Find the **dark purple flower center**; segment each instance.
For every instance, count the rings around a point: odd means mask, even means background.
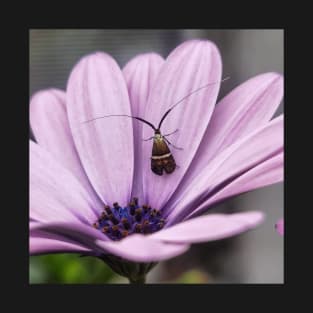
[[[131,234],[136,233],[147,234],[155,232],[163,228],[165,224],[165,219],[163,219],[160,211],[153,209],[148,205],[139,206],[137,197],[132,200],[126,207],[121,207],[117,202],[113,203],[113,207],[106,205],[99,219],[92,225],[97,229],[104,233],[111,239],[115,241],[119,240]]]

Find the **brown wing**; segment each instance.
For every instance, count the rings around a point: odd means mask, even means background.
[[[166,173],[169,174],[173,172],[174,172],[174,171],[176,167],[176,163],[173,156],[171,154],[169,157],[162,159],[163,163],[163,167]]]
[[[162,160],[157,160],[151,159],[151,168],[152,172],[156,174],[157,175],[162,176],[163,174],[163,165]]]
[[[169,149],[167,144],[163,138],[159,138],[161,139],[154,139],[153,142],[152,152],[152,156],[162,156],[170,153],[170,149]]]
[[[167,144],[164,140],[163,138],[156,138],[158,139],[154,139],[153,144],[152,151],[151,166],[151,170],[156,174],[162,176],[164,171],[169,174],[173,172],[176,168],[176,164],[174,159]]]
[[[176,167],[176,163],[173,156],[171,155],[166,157],[158,159],[151,159],[151,170],[156,174],[161,176],[162,174],[163,176],[163,170],[168,174],[173,173]]]
[[[158,175],[163,175],[163,170],[168,174],[170,174],[174,172],[176,167],[176,165],[174,157],[171,154],[170,156],[166,156],[163,158],[162,159],[161,155],[159,159],[151,159],[151,168],[152,172]]]

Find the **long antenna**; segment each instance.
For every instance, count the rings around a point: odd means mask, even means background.
[[[193,91],[181,99],[176,103],[169,109],[166,112],[163,116],[159,124],[158,129],[160,129],[163,122],[168,115],[176,106],[182,102],[187,98],[193,94],[211,85],[218,83],[219,82],[215,82],[213,83],[209,83]],[[231,77],[226,77],[220,81],[220,83],[225,81],[229,79]]]
[[[117,116],[118,117],[122,116],[131,118],[136,119],[150,126],[154,131],[156,130],[155,126],[151,123],[139,117],[137,117],[126,115],[104,115],[106,116],[102,116],[95,118],[82,122],[83,123],[88,123],[95,120],[100,119],[107,117],[113,117]]]

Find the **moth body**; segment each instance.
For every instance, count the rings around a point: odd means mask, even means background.
[[[165,139],[162,135],[159,129],[158,131],[158,128],[155,132],[153,139],[152,153],[151,160],[151,170],[156,174],[162,176],[164,171],[168,174],[173,173],[176,167],[176,163],[174,158],[171,152]]]

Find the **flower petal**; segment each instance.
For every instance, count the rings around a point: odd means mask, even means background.
[[[76,147],[85,170],[92,184],[102,201],[110,204],[118,200],[126,204],[130,200],[133,175],[133,165],[134,161],[132,120],[124,117],[99,118],[105,115],[123,114],[130,115],[130,107],[125,80],[116,62],[108,55],[101,53],[97,53],[84,58],[76,65],[69,78],[67,93],[68,116]],[[84,122],[98,117],[98,119],[85,123]]]
[[[164,63],[164,59],[156,53],[149,53],[147,54],[139,55],[126,64],[123,70],[123,72],[127,85],[132,111],[132,116],[135,116],[144,118],[148,98],[151,89],[159,72],[161,67]],[[142,130],[144,124],[136,120],[133,121],[134,137],[134,158],[135,162],[134,167],[135,168],[134,173],[132,196],[137,197],[143,201],[142,181],[143,171],[143,165],[147,160],[143,158],[143,153],[142,149],[143,139]]]
[[[30,228],[30,236],[43,238],[56,239],[60,240],[63,238],[74,243],[79,244],[85,247],[94,248],[93,244],[96,239],[105,241],[109,241],[110,239],[98,230],[94,228],[90,225],[83,224],[76,221],[72,222],[59,222],[41,223],[37,223]]]
[[[96,220],[97,216],[94,212],[100,212],[100,208],[96,207],[96,203],[93,202],[89,195],[80,184],[70,171],[62,167],[51,154],[30,140],[30,217],[34,220],[43,222],[60,221],[71,221],[78,220],[88,223],[92,223]]]
[[[50,253],[66,253],[70,252],[75,253],[82,253],[91,252],[91,250],[77,243],[70,239],[60,235],[52,233],[46,233],[40,229],[42,227],[41,223],[34,222],[30,222],[30,226],[29,228],[30,232],[29,243],[29,250],[31,255],[45,254]]]
[[[184,197],[169,204],[164,213],[169,215],[170,222],[167,225],[172,225],[175,221],[179,221],[193,212],[198,206],[203,204],[206,199],[218,192],[233,181],[248,171],[262,163],[282,153],[283,149],[283,116],[279,116],[264,126],[249,135],[244,137],[226,149],[213,160],[203,170],[191,183],[184,193]],[[283,171],[282,165],[279,170]]]
[[[211,241],[222,239],[233,236],[246,231],[255,227],[263,221],[264,217],[261,212],[244,212],[246,213],[224,214],[211,214],[191,219],[160,231],[150,235],[150,238],[156,239],[168,242],[185,243],[191,243]]]
[[[265,124],[270,120],[277,109],[283,97],[283,77],[276,73],[265,73],[252,78],[247,81],[236,88],[218,103],[196,155],[177,192],[184,190],[195,176],[219,153],[239,139]]]
[[[150,239],[146,236],[135,234],[128,237],[120,241],[111,241],[99,231],[85,225],[80,225],[76,223],[60,223],[56,224],[51,224],[41,225],[34,229],[34,231],[40,231],[47,234],[55,234],[69,238],[75,242],[93,251],[97,254],[113,254],[128,260],[138,262],[150,262],[159,261],[174,257],[185,252],[190,247],[185,244],[174,244],[164,243],[158,240]]]
[[[276,230],[282,237],[284,234],[284,219],[280,219],[275,225]]]
[[[52,253],[83,253],[90,252],[90,250],[80,245],[64,241],[61,241],[53,239],[36,237],[30,237],[29,242],[29,247],[30,255],[36,255]]]
[[[51,153],[65,168],[69,169],[98,204],[101,205],[100,199],[98,198],[87,177],[82,166],[75,147],[70,129],[66,111],[65,98],[65,94],[63,91],[55,89],[49,89],[37,93],[32,97],[30,105],[30,120],[32,129],[37,142],[39,145]]]
[[[136,262],[153,262],[166,260],[177,256],[184,253],[189,249],[189,245],[183,244],[175,244],[165,243],[158,240],[150,239],[146,236],[135,234],[120,241],[112,242],[114,241],[108,242],[96,241],[96,244],[101,247],[109,253],[116,255],[128,260]]]
[[[283,181],[283,168],[284,156],[283,151],[277,155],[251,169],[228,184],[223,188],[213,195],[206,200],[202,202],[200,206],[189,215],[188,214],[187,219],[200,214],[207,210],[207,208],[232,196],[240,194],[245,192],[277,183]]]
[[[237,140],[264,125],[272,118],[282,100],[283,94],[283,78],[280,74],[274,73],[265,73],[252,78],[247,81],[236,88],[225,97],[218,103],[211,120],[207,131],[203,141],[203,149],[200,154],[205,156],[207,162],[215,156],[215,155],[229,146]]]
[[[150,170],[151,142],[144,142],[144,157],[147,160],[144,166],[144,192],[150,205],[160,209],[163,206],[175,190],[186,172],[197,150],[211,117],[219,90],[221,77],[221,60],[219,52],[215,45],[208,41],[195,40],[186,42],[175,49],[168,57],[158,76],[150,95],[148,105],[148,109],[145,116],[146,119],[157,127],[163,115],[167,110],[181,99],[193,91],[211,82],[212,85],[188,97],[169,114],[162,125],[161,130],[163,135],[179,130],[170,140],[175,145],[184,149],[184,151],[179,151],[169,146],[179,167],[170,175],[157,176]],[[145,139],[153,135],[152,130],[144,126],[143,132]]]

